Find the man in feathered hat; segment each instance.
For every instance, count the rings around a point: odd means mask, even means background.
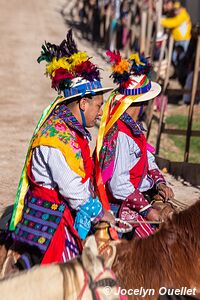
[[[123,221],[138,221],[135,230],[135,236],[140,237],[144,237],[154,232],[154,227],[149,224],[143,224],[145,220],[155,221],[159,220],[159,214],[158,210],[154,209],[147,199],[146,192],[153,191],[153,189],[163,197],[163,202],[173,197],[173,191],[167,186],[164,178],[156,165],[152,149],[153,147],[147,144],[142,124],[138,122],[138,118],[142,111],[143,104],[157,96],[160,92],[161,88],[159,84],[152,82],[148,76],[151,66],[145,58],[136,54],[132,54],[129,59],[123,59],[119,52],[106,51],[109,56],[113,71],[111,75],[114,79],[114,83],[118,84],[118,88],[112,92],[105,106],[102,117],[98,136],[96,153],[97,159],[97,184],[101,197],[104,201],[103,204],[107,209],[111,208]]]
[[[103,94],[112,88],[102,88],[98,67],[90,61],[87,53],[78,51],[70,30],[66,38],[59,46],[48,43],[43,44],[41,54],[38,60],[39,64],[43,60],[47,61],[46,74],[52,79],[52,87],[59,92],[63,92],[64,96],[58,96],[44,111],[31,140],[26,160],[21,177],[15,201],[14,210],[10,225],[10,229],[16,246],[28,246],[28,253],[23,253],[18,262],[22,268],[29,268],[33,263],[33,255],[38,263],[46,264],[53,262],[64,262],[78,255],[82,249],[82,242],[90,231],[91,223],[95,223],[100,219],[112,222],[114,218],[111,213],[102,208],[102,204],[95,194],[92,181],[93,165],[88,142],[91,138],[90,134],[86,127],[93,127],[96,121],[102,114]]]

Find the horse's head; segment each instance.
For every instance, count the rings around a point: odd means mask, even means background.
[[[103,272],[104,268],[104,264],[103,260],[99,255],[97,247],[97,244],[94,236],[91,236],[86,240],[82,254],[82,261],[84,269],[89,273],[93,280],[99,273]]]
[[[94,300],[97,291],[100,299],[107,299],[109,296],[109,299],[121,299],[121,295],[117,294],[119,289],[116,278],[112,270],[104,264],[104,260],[102,256],[99,256],[99,253],[96,241],[94,236],[90,236],[86,241],[84,247],[81,258],[83,266],[90,278],[89,283],[89,288],[92,292]],[[126,299],[126,297],[123,298]]]

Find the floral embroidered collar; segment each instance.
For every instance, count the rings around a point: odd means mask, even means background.
[[[59,118],[63,119],[65,123],[73,129],[79,132],[87,138],[87,139],[92,140],[91,134],[90,134],[88,130],[83,128],[83,127],[74,116],[70,110],[64,105],[60,105],[54,110],[53,114],[56,114]]]
[[[122,121],[130,128],[133,133],[133,134],[138,135],[142,134],[144,130],[145,132],[146,130],[144,128],[142,123],[138,121],[136,122],[134,121],[128,113],[125,112],[121,115],[120,120]]]

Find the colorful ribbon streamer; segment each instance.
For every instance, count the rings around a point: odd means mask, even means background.
[[[29,164],[31,158],[32,148],[32,144],[35,136],[39,129],[43,124],[48,117],[56,106],[58,104],[63,101],[63,97],[59,96],[43,111],[43,112],[37,124],[30,142],[29,145],[24,165],[21,175],[14,203],[13,213],[9,229],[12,231],[16,229],[15,228],[17,224],[21,219],[24,205],[24,199],[28,189],[29,185],[27,173],[27,168]]]

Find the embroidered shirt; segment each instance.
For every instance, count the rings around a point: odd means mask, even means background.
[[[81,182],[82,178],[71,169],[67,163],[65,158],[60,150],[52,147],[46,146],[39,146],[34,149],[32,159],[32,163],[31,170],[35,180],[38,184],[50,189],[53,189],[57,187],[60,193],[67,201],[71,208],[78,209],[82,205],[86,203],[89,198],[90,194],[90,179],[83,183]]]
[[[108,185],[109,189],[111,190],[113,195],[116,199],[120,199],[124,200],[131,194],[136,190],[133,185],[130,181],[130,175],[129,171],[135,166],[138,161],[141,154],[141,152],[137,144],[129,136],[122,132],[119,132],[117,140],[113,174],[111,179],[109,180]],[[139,190],[141,192],[147,191],[152,188],[155,183],[155,181],[148,173],[141,183]],[[154,158],[153,154],[147,151],[149,170],[157,170],[160,174],[160,172]],[[162,182],[165,182],[163,178]],[[158,177],[154,179],[159,179]],[[158,182],[161,183],[161,181]]]
[[[59,192],[67,201],[71,208],[77,210],[88,201],[90,196],[94,196],[93,186],[89,175],[85,181],[83,178],[85,172],[84,168],[86,167],[91,173],[90,166],[87,166],[87,158],[83,163],[81,146],[78,142],[75,132],[79,132],[84,139],[91,140],[90,133],[85,129],[82,126],[65,105],[59,105],[49,118],[43,125],[38,134],[39,138],[35,140],[39,142],[37,142],[33,151],[31,166],[31,170],[35,180],[38,184],[50,189],[58,188]],[[79,143],[84,142],[81,139]],[[91,156],[89,152],[87,156]]]

